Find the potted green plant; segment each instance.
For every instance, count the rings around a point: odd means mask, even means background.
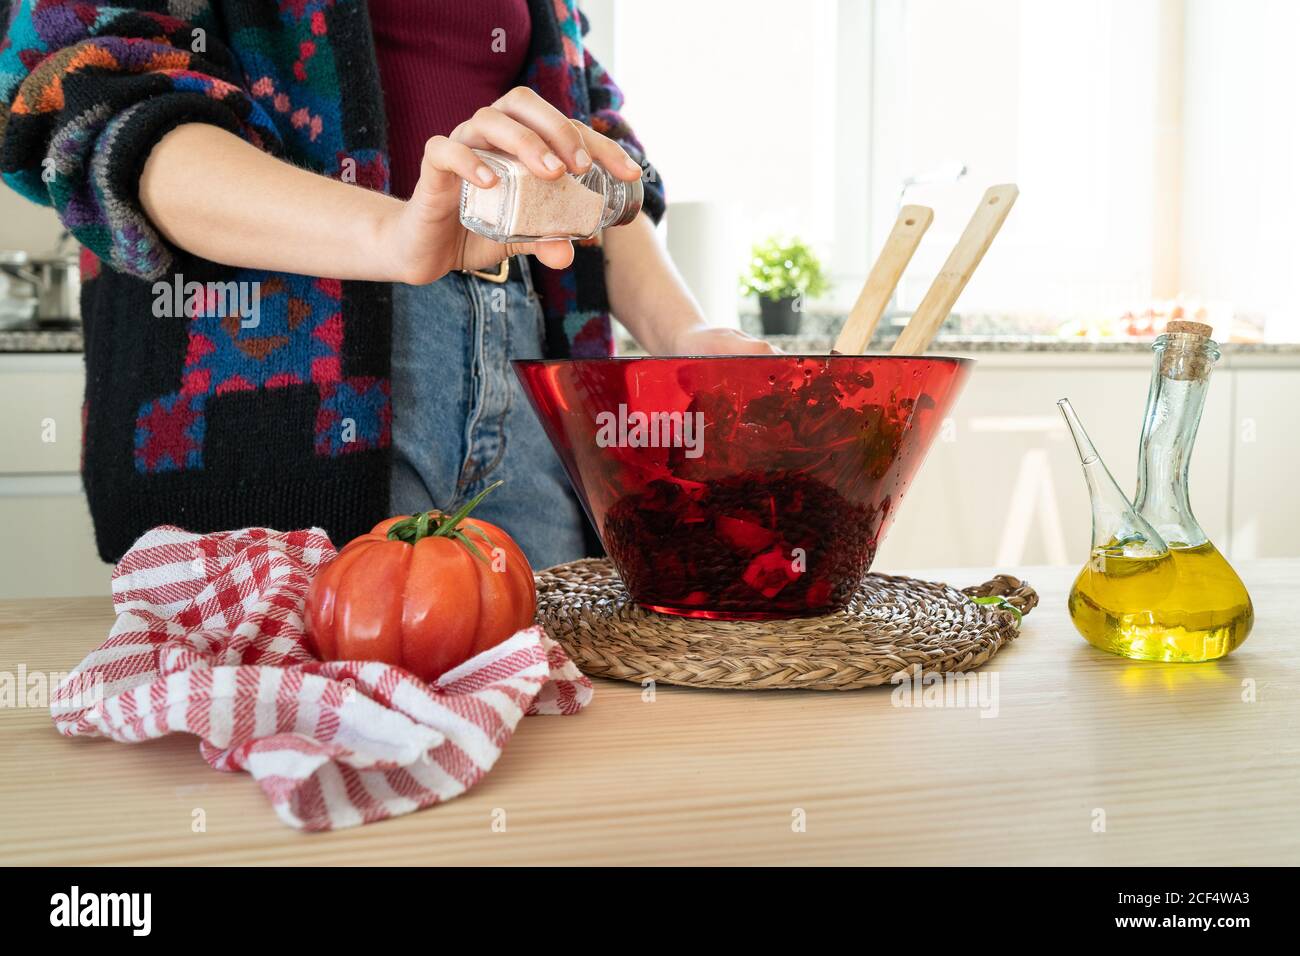
[[[763,334],[793,334],[797,332],[804,299],[822,294],[829,287],[820,262],[810,247],[799,238],[774,236],[753,245],[749,266],[741,278],[741,293],[758,295]]]

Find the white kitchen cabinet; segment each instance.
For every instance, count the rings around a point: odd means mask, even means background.
[[[1083,564],[1090,551],[1091,515],[1087,491],[1075,451],[1055,403],[1061,397],[1069,398],[1122,490],[1131,495],[1135,487],[1138,447],[1152,362],[1147,353],[981,353],[945,428],[905,499],[873,567],[877,570],[955,566],[1005,567],[1040,564]],[[1231,371],[1219,369],[1212,381],[1191,465],[1192,502],[1197,517],[1215,542],[1229,542]]]
[[[109,595],[112,566],[99,560],[95,547],[89,511],[78,476],[57,476],[22,477],[6,476],[0,479],[0,527],[4,528],[5,545],[0,550],[0,597],[27,597]]]
[[[108,595],[112,566],[98,560],[89,513],[78,475],[81,444],[81,408],[84,389],[84,371],[80,354],[0,354],[0,497],[0,598],[89,595]]]
[[[4,409],[0,422],[0,474],[72,474],[79,470],[82,401],[84,388],[84,371],[80,355],[0,355],[0,408]]]
[[[1231,557],[1235,560],[1300,554],[1300,482],[1300,431],[1297,427],[1297,415],[1300,410],[1300,368],[1262,359],[1235,369],[1235,412],[1231,435],[1234,455],[1231,500],[1232,532]]]

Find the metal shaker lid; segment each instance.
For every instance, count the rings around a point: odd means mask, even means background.
[[[642,210],[644,199],[644,187],[642,177],[632,182],[618,181],[622,187],[623,197],[622,209],[617,219],[609,225],[615,226],[631,223]]]

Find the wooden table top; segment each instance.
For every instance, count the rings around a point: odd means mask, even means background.
[[[994,708],[898,707],[890,687],[851,692],[725,692],[660,687],[649,702],[637,685],[599,680],[593,705],[579,716],[526,718],[495,769],[473,790],[442,806],[360,828],[321,834],[301,834],[281,824],[249,775],[216,773],[202,761],[194,738],[177,736],[135,745],[59,737],[44,709],[0,709],[0,863],[607,864],[1300,864],[1300,650],[1295,622],[1300,558],[1246,563],[1238,568],[1252,593],[1258,619],[1248,643],[1223,662],[1197,665],[1133,663],[1095,651],[1074,633],[1064,610],[1071,569],[1022,569],[1043,598],[1019,637],[983,670],[998,682]],[[0,672],[67,671],[105,637],[112,617],[107,598],[0,601]],[[971,569],[925,573],[961,587],[989,576]],[[194,809],[206,814],[206,832],[191,832]]]

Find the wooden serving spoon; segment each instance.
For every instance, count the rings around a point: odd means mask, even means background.
[[[918,205],[908,205],[903,207],[872,268],[863,287],[834,344],[833,354],[861,354],[869,344],[884,311],[901,277],[933,219],[933,209]]]
[[[892,349],[892,354],[917,355],[925,352],[999,231],[1018,195],[1018,188],[1013,184],[992,186],[987,190],[964,231],[912,317],[900,334]]]

